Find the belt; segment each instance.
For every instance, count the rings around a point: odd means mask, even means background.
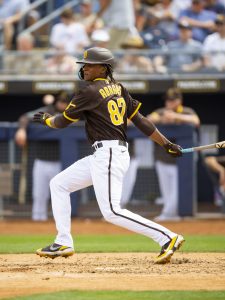
[[[108,140],[110,141],[105,140],[107,141],[96,142],[92,145],[92,149],[95,151],[99,148],[106,146],[108,147],[119,146],[117,145],[128,147],[128,145],[126,141],[118,140]]]

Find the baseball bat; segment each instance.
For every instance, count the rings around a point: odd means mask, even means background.
[[[23,204],[26,202],[26,198],[27,180],[26,176],[27,172],[27,158],[28,153],[27,149],[27,145],[26,145],[22,148],[21,161],[20,175],[19,184],[19,191],[18,200],[19,204]]]
[[[218,148],[218,149],[221,148],[225,148],[225,141],[220,141],[222,142],[216,142],[218,143],[211,144],[200,146],[189,148],[185,148],[181,150],[183,154],[184,153],[191,153],[196,151],[200,151],[209,149]]]

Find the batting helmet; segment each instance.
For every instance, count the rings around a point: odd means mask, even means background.
[[[105,48],[96,47],[92,47],[84,51],[83,58],[82,60],[78,61],[77,62],[77,63],[86,64],[100,64],[109,65],[112,67],[114,63],[114,58],[112,52]]]

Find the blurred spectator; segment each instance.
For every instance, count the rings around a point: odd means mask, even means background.
[[[218,0],[205,0],[205,4],[204,8],[207,10],[215,12],[217,14],[225,14],[225,8],[224,4],[218,2]]]
[[[151,14],[148,14],[148,17],[146,18],[146,22],[142,32],[141,33],[141,37],[143,38],[145,46],[151,49],[160,49],[165,46],[168,41],[168,35],[167,33],[162,26],[158,25],[160,24],[160,20],[155,16]]]
[[[32,196],[33,200],[32,213],[32,220],[37,221],[44,221],[48,219],[48,201],[50,196],[49,187],[49,182],[55,175],[61,171],[61,164],[59,160],[59,149],[58,145],[56,141],[37,141],[36,144],[35,161],[34,159],[33,169]],[[32,119],[34,113],[39,111],[43,111],[47,113],[53,114],[64,111],[69,102],[68,95],[62,91],[56,97],[54,103],[51,103],[52,99],[48,96],[51,104],[44,107],[38,108],[37,110],[26,113],[19,118],[19,127],[15,134],[15,140],[18,146],[25,147],[27,143],[27,128],[29,124]]]
[[[0,0],[0,40],[4,39],[3,40],[4,45],[6,50],[10,50],[12,48],[13,38],[17,33],[17,28],[16,26],[23,16],[23,14],[29,6],[29,0]],[[2,44],[2,40],[1,42],[0,44]]]
[[[44,58],[43,54],[39,51],[38,50],[34,50],[34,38],[31,34],[27,33],[21,33],[17,38],[16,45],[17,43],[17,52],[10,52],[5,54],[3,60],[4,58],[4,68],[6,73],[15,74],[41,74],[43,73],[43,69],[44,63],[43,65]]]
[[[110,40],[110,38],[109,34],[106,30],[102,29],[95,29],[91,35],[91,40],[93,48],[94,47],[99,47],[108,48],[108,44]]]
[[[223,206],[223,204],[225,208],[225,155],[220,155],[222,156],[206,156],[205,158],[205,162],[208,168],[210,177],[212,181],[214,189],[214,202],[216,206]]]
[[[164,154],[159,146],[155,144],[154,154],[156,163],[156,169],[158,177],[160,190],[162,198],[164,201],[163,208],[161,214],[155,219],[158,221],[175,220],[179,220],[178,207],[178,169],[176,163],[176,158],[171,157]],[[183,98],[182,94],[179,89],[175,88],[171,88],[166,92],[165,99],[165,106],[156,110],[147,116],[153,123],[158,124],[169,125],[174,124],[178,125],[183,124],[191,124],[197,127],[200,125],[200,121],[197,115],[194,110],[188,107],[183,106]],[[175,141],[171,136],[170,139],[173,143]]]
[[[51,57],[48,58],[45,62],[45,69],[47,74],[67,74],[67,75],[71,74],[75,74],[75,73],[77,69],[76,59],[75,57],[71,55],[66,53],[63,49],[58,49],[56,47],[52,53]]]
[[[134,34],[138,34],[137,30],[135,26],[135,18],[133,0],[125,0],[121,1],[115,0],[99,0],[100,5],[100,9],[97,14],[97,18],[102,17],[106,28],[109,30],[110,40],[108,47],[110,49],[116,49],[120,48],[122,43],[124,43],[129,36]]]
[[[169,42],[167,45],[168,50],[172,52],[167,54],[166,53],[165,57],[156,57],[154,60],[156,71],[160,73],[164,73],[168,71],[177,72],[194,72],[198,70],[198,69],[202,67],[201,53],[202,47],[201,43],[192,39],[192,33],[191,26],[185,21],[179,23],[178,27],[179,27],[179,40]]]
[[[190,7],[191,5],[192,0],[173,0],[172,3],[172,10],[176,18],[176,20],[179,16],[182,10],[184,10]]]
[[[176,17],[176,12],[174,11],[173,2],[172,0],[161,0],[160,3],[157,4],[149,9],[150,13],[157,18],[158,18],[159,22],[158,24],[159,28],[165,31],[169,40],[173,40],[175,38],[176,30],[176,24],[175,20],[177,16]]]
[[[129,143],[130,163],[129,167],[124,177],[122,191],[121,199],[120,203],[123,208],[131,201],[131,198],[136,181],[137,173],[139,165],[139,161],[135,153],[134,148],[134,144],[131,140]],[[128,126],[130,126],[132,123],[133,122],[128,122]]]
[[[57,48],[64,49],[66,53],[74,54],[75,53],[82,51],[83,48],[89,44],[89,40],[84,25],[74,20],[74,14],[72,9],[65,9],[61,14],[61,22],[54,25],[52,28],[50,35],[50,42],[53,47]]]
[[[138,0],[134,0],[133,3],[134,3],[135,21],[135,25],[139,33],[141,33],[145,25],[148,14],[147,10],[148,8],[148,6],[147,5],[142,2],[144,1]]]
[[[138,52],[137,53],[129,53],[129,51],[125,51],[125,53],[123,57],[119,60],[118,59],[117,67],[117,71],[123,73],[129,73],[127,74],[134,73],[151,73],[154,71],[151,59],[149,57],[142,55],[139,54],[137,49],[141,49],[145,46],[144,45],[143,41],[140,36],[132,36],[124,42],[121,46],[123,49],[132,50],[136,50]]]
[[[192,35],[193,39],[203,42],[207,35],[211,33],[213,31],[214,27],[214,21],[216,17],[216,13],[211,11],[205,10],[204,7],[204,0],[192,0],[192,4],[190,8],[182,11],[181,12],[179,20],[181,22],[185,21],[189,23],[192,28]]]
[[[216,32],[208,36],[205,40],[203,45],[204,57],[204,66],[208,69],[210,70],[225,71],[225,16],[223,15],[218,15],[216,20],[215,21],[216,28]]]
[[[89,0],[83,0],[80,5],[80,10],[79,14],[76,14],[75,19],[77,21],[81,23],[85,26],[86,31],[89,37],[90,37],[93,31],[99,29],[103,28],[104,26],[103,20],[101,18],[97,18],[96,20],[96,13],[93,12],[93,1]]]

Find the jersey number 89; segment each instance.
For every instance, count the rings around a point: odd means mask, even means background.
[[[111,121],[115,126],[118,126],[124,123],[124,116],[126,109],[126,103],[123,97],[121,97],[119,98],[114,100],[110,100],[108,103],[108,110],[110,115]]]

